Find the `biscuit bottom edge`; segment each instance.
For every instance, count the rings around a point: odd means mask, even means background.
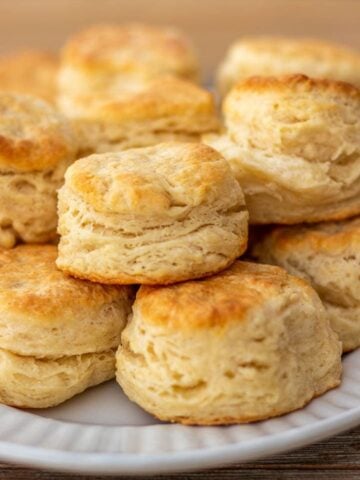
[[[106,277],[100,274],[87,273],[77,270],[70,266],[66,266],[59,262],[57,262],[57,267],[64,273],[80,280],[85,280],[96,283],[100,283],[106,285],[130,285],[139,284],[152,286],[161,285],[165,286],[186,281],[204,279],[212,276],[230,267],[236,260],[236,258],[232,259],[228,259],[228,261],[225,265],[207,272],[198,273],[191,276],[189,274],[179,275],[159,275],[155,278],[148,277],[144,275],[138,275],[122,274],[112,277]]]
[[[43,408],[54,407],[93,386],[97,385],[113,378],[115,374],[115,351],[111,350],[98,353],[90,353],[52,359],[21,356],[4,349],[0,349],[0,403],[19,408]]]
[[[322,391],[315,394],[308,399],[303,401],[301,405],[292,407],[291,409],[281,412],[274,411],[265,415],[231,417],[214,418],[208,420],[206,419],[196,420],[191,417],[165,418],[155,415],[155,417],[162,421],[167,421],[171,423],[177,423],[188,426],[223,426],[241,424],[246,424],[269,420],[273,418],[280,417],[301,410],[308,405],[314,400],[331,390],[338,387],[341,383],[341,379],[337,379],[333,384],[328,386]]]
[[[163,422],[176,423],[188,426],[221,426],[241,424],[246,424],[263,421],[282,416],[302,409],[314,400],[329,391],[338,387],[341,383],[341,376],[340,372],[334,372],[338,377],[329,382],[300,402],[284,409],[277,409],[275,408],[271,411],[267,411],[263,414],[249,415],[244,414],[237,416],[233,415],[229,416],[214,416],[196,418],[196,416],[191,415],[187,416],[183,415],[163,415],[156,409],[149,408],[149,406],[144,404],[138,396],[138,394],[132,395],[131,389],[122,378],[116,378],[118,384],[124,391],[131,401],[138,405],[155,418]]]

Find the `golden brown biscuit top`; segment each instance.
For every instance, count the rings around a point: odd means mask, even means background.
[[[219,126],[214,99],[210,92],[184,80],[169,75],[155,80],[145,86],[139,91],[130,93],[111,95],[99,95],[79,97],[73,108],[73,116],[108,122],[126,123],[148,121],[159,119],[173,119],[172,127],[176,130],[176,119],[181,116],[181,125],[185,124],[182,119],[188,119],[188,131],[209,130],[216,130]]]
[[[93,155],[79,160],[68,169],[65,176],[65,186],[81,197],[84,201],[98,212],[143,215],[157,215],[176,216],[202,204],[209,205],[220,210],[244,203],[242,193],[227,163],[217,151],[203,144],[169,142],[150,147],[132,149],[121,152]]]
[[[197,75],[197,62],[192,47],[182,33],[172,28],[147,26],[139,24],[130,24],[126,25],[95,25],[73,36],[64,47],[62,56],[64,64],[72,64],[88,69],[104,69],[115,72],[131,73],[146,70],[151,74],[170,73],[189,78]]]
[[[307,38],[302,38],[298,39],[281,37],[250,37],[248,38],[243,38],[234,43],[231,48],[234,54],[238,51],[245,49],[252,52],[257,55],[272,55],[290,58],[288,59],[299,58],[310,59],[314,61],[325,60],[334,62],[345,61],[360,65],[360,54],[356,51],[349,48],[315,39]]]
[[[200,280],[190,281],[169,286],[142,286],[137,294],[134,310],[144,323],[149,323],[157,325],[165,325],[171,328],[187,329],[220,327],[232,321],[237,322],[243,321],[251,310],[261,309],[266,301],[281,297],[289,285],[309,291],[310,287],[304,281],[288,275],[285,270],[276,267],[238,261],[228,269],[214,276]]]
[[[309,93],[341,95],[349,97],[352,101],[360,102],[360,89],[350,84],[345,82],[327,79],[315,79],[302,74],[290,74],[292,75],[268,76],[253,76],[238,82],[230,93],[228,97],[235,99],[238,94],[245,94],[249,92],[263,94],[267,93],[290,94],[294,94]]]
[[[294,226],[290,228],[286,227],[281,227],[273,229],[270,233],[265,236],[266,243],[271,249],[280,252],[305,251],[310,251],[314,253],[322,253],[335,255],[344,251],[344,249],[351,248],[358,250],[360,247],[360,217],[356,217],[352,219],[339,222],[334,222],[322,223],[310,226],[308,225]],[[262,248],[262,242],[258,248]],[[256,254],[256,245],[255,247],[255,256]]]
[[[56,93],[56,79],[58,68],[58,59],[56,55],[40,51],[26,50],[24,51],[0,57],[0,91],[7,92],[14,92],[22,94],[29,94],[46,100],[52,103],[55,101]]]
[[[37,98],[25,95],[6,93],[0,93],[0,169],[23,171],[43,170],[54,167],[62,161],[68,161],[74,158],[76,150],[75,138],[68,121],[47,103]]]
[[[57,255],[57,247],[49,245],[24,245],[8,250],[0,250],[0,311],[6,311],[15,315],[17,312],[21,314],[27,313],[29,317],[35,317],[44,321],[51,322],[53,317],[59,318],[59,311],[64,318],[76,318],[71,312],[86,311],[112,302],[125,300],[131,291],[131,287],[121,286],[106,286],[86,281],[74,279],[57,269],[55,262]]]

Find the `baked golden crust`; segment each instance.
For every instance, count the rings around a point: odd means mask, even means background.
[[[183,130],[192,132],[213,130],[219,128],[214,100],[210,92],[191,83],[172,76],[164,76],[145,85],[138,91],[114,94],[90,95],[80,96],[74,99],[71,106],[65,111],[70,117],[102,121],[106,123],[119,123],[124,124],[136,122],[150,121],[156,119],[172,119],[171,130]],[[179,117],[180,125],[177,129],[176,121]],[[184,116],[186,121],[180,121]]]
[[[55,246],[24,245],[10,250],[0,250],[0,402],[18,407],[35,408],[44,408],[56,405],[92,386],[96,385],[112,378],[115,372],[115,351],[120,341],[120,336],[131,310],[132,290],[128,287],[110,287],[73,279],[56,269],[55,262],[57,251]]]
[[[360,86],[360,55],[357,51],[331,43],[309,39],[295,39],[276,37],[255,37],[253,38],[244,38],[231,45],[217,72],[217,83],[222,94],[226,94],[239,80],[255,75],[264,76],[302,73],[317,78],[326,78],[348,82]]]
[[[85,281],[78,281],[64,274],[56,268],[55,261],[57,257],[57,248],[52,245],[21,245],[14,249],[8,250],[0,250],[0,301],[2,308],[6,308],[14,312],[29,312],[42,322],[51,322],[55,314],[61,309],[64,320],[68,315],[70,320],[74,312],[82,308],[90,309],[100,304],[107,304],[122,295],[126,297],[131,291],[128,287],[107,287]]]
[[[322,93],[340,95],[344,95],[350,98],[350,101],[360,101],[360,89],[353,85],[345,82],[326,79],[311,78],[303,74],[292,74],[280,76],[253,76],[240,81],[234,86],[232,96],[237,94],[233,92],[245,92],[250,90],[253,93],[275,91],[278,93],[287,93],[290,91],[292,95],[300,93]]]
[[[33,355],[39,358],[43,357],[50,358],[109,350],[117,346],[121,330],[124,326],[129,312],[132,296],[132,288],[123,286],[112,287],[74,279],[66,275],[56,268],[57,247],[50,245],[23,245],[10,250],[0,250],[0,347],[21,355]]]
[[[77,68],[85,69],[89,71],[102,70],[112,73],[138,74],[150,78],[161,74],[170,73],[185,78],[196,79],[198,75],[198,67],[196,58],[192,48],[188,41],[180,32],[173,28],[155,27],[138,24],[130,24],[126,25],[95,25],[73,36],[64,47],[62,54],[62,61],[64,65],[73,65]]]
[[[166,143],[151,147],[129,150],[119,153],[109,153],[101,155],[94,155],[79,160],[68,169],[65,176],[67,187],[78,194],[84,202],[99,212],[108,213],[134,214],[142,216],[152,215],[172,215],[171,207],[178,205],[184,207],[194,207],[204,204],[210,204],[216,199],[226,194],[226,188],[229,184],[231,172],[219,153],[204,144],[180,143]],[[178,165],[174,159],[179,159]]]
[[[77,129],[80,148],[85,154],[125,150],[131,148],[145,147],[169,141],[194,142],[198,141],[201,134],[207,132],[213,132],[219,130],[219,120],[213,96],[208,91],[197,86],[190,82],[171,76],[165,76],[151,81],[132,91],[96,93],[92,91],[87,94],[81,92],[76,95],[62,95],[59,99],[58,104],[63,113],[72,119]]]
[[[56,79],[59,61],[57,55],[46,52],[33,50],[25,50],[15,53],[0,57],[0,91],[32,95],[43,99],[54,104],[56,97]]]
[[[7,170],[12,170],[26,172],[37,170],[53,169],[59,164],[63,162],[69,163],[75,159],[76,148],[76,142],[70,125],[64,117],[43,101],[31,96],[7,93],[0,93],[0,168]]]
[[[168,286],[164,288],[160,286],[142,286],[136,296],[136,307],[145,322],[166,326],[168,328],[181,330],[218,327],[232,321],[238,322],[247,317],[249,310],[253,309],[275,296],[280,295],[285,284],[289,282],[298,283],[300,287],[312,293],[310,287],[303,281],[289,276],[284,269],[267,265],[261,265],[245,262],[236,262],[231,267],[216,275],[203,280],[191,281]]]
[[[311,226],[294,226],[290,228],[276,228],[266,235],[267,242],[271,242],[277,251],[285,253],[297,250],[305,250],[310,251],[314,254],[324,254],[335,255],[343,251],[346,247],[351,246],[360,250],[360,218],[355,218],[350,220],[337,223],[322,223]]]

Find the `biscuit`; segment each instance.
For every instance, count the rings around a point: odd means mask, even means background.
[[[115,369],[115,349],[100,353],[93,353],[53,359],[39,359],[35,357],[24,357],[0,348],[0,403],[21,408],[46,408],[58,405],[89,388],[97,385],[113,378]]]
[[[57,269],[55,265],[57,250],[55,246],[47,245],[23,245],[10,250],[0,250],[0,402],[15,406],[31,408],[43,408],[56,405],[91,386],[112,378],[114,374],[114,353],[120,341],[120,335],[131,309],[132,291],[130,287],[121,287],[105,286],[75,279],[67,276]]]
[[[19,241],[30,242],[47,242],[53,240],[56,235],[57,215],[56,210],[57,196],[56,192],[62,183],[65,170],[75,158],[77,148],[74,134],[67,120],[45,102],[30,96],[17,94],[3,93],[0,96],[0,247],[11,248]]]
[[[33,50],[27,50],[16,53],[0,57],[0,92],[9,92],[23,94],[28,94],[45,100],[51,103],[55,103],[57,95],[57,83],[58,59],[55,54]]]
[[[323,41],[308,39],[297,39],[273,37],[256,37],[252,38],[246,38],[236,41],[229,49],[217,72],[217,85],[222,95],[226,94],[238,81],[254,75],[265,76],[274,76],[288,74],[297,74],[301,73],[316,78],[326,78],[348,82],[360,86],[360,55],[357,51],[341,46]]]
[[[59,90],[62,95],[78,95],[105,92],[133,91],[146,82],[160,76],[169,74],[193,81],[197,81],[199,76],[199,66],[193,48],[183,33],[173,28],[148,26],[140,24],[112,25],[103,24],[90,27],[76,34],[68,40],[62,51],[59,78]]]
[[[205,136],[203,141],[219,151],[229,162],[244,192],[252,224],[268,224],[273,223],[288,224],[337,220],[345,219],[360,214],[360,90],[348,84],[332,81],[311,79],[302,75],[280,77],[254,77],[239,83],[226,98],[224,104],[225,134]]]
[[[186,282],[166,287],[141,286],[133,306],[133,314],[122,334],[120,345],[116,355],[117,381],[130,399],[161,420],[197,425],[229,424],[256,421],[283,414],[302,407],[312,399],[339,384],[341,369],[341,345],[330,327],[320,300],[315,291],[304,281],[291,276],[278,267],[242,262],[236,262],[230,269],[204,280]]]
[[[164,143],[151,147],[127,150],[122,152],[93,155],[79,160],[68,169],[65,176],[65,183],[59,193],[59,232],[61,236],[57,264],[59,268],[74,276],[104,283],[144,283],[148,284],[167,283],[210,275],[227,267],[246,249],[247,239],[248,213],[245,208],[242,192],[225,160],[214,150],[204,145],[195,143]]]
[[[122,93],[114,95],[84,95],[76,97],[62,97],[59,101],[59,106],[65,115],[72,119],[78,131],[80,147],[81,151],[87,153],[114,151],[153,145],[167,141],[199,141],[201,134],[218,130],[219,124],[214,99],[209,92],[187,81],[168,76],[153,80],[138,91],[130,93]]]
[[[360,347],[360,217],[347,221],[336,223],[326,223],[310,226],[279,227],[266,234],[253,248],[252,252],[255,258],[264,263],[276,264],[286,269],[290,274],[302,277],[310,282],[319,295],[325,307],[330,323],[342,342],[344,352]]]

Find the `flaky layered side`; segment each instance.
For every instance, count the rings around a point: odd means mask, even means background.
[[[106,283],[166,283],[204,276],[225,268],[245,250],[247,242],[247,213],[245,209],[242,193],[225,161],[213,150],[201,144],[167,143],[144,149],[135,149],[116,154],[96,155],[80,160],[67,171],[65,184],[59,194],[59,231],[61,238],[57,263],[59,268],[76,276]]]
[[[72,120],[77,132],[80,145],[82,152],[87,153],[115,151],[158,144],[167,141],[199,141],[201,133],[212,132],[219,130],[219,122],[213,97],[210,92],[188,82],[175,77],[167,76],[152,81],[133,92],[80,95],[74,97],[65,95],[59,97],[59,107]]]
[[[246,78],[256,75],[268,76],[273,75],[296,74],[300,73],[317,78],[326,78],[348,82],[360,86],[360,54],[354,50],[327,42],[309,39],[295,39],[276,37],[255,37],[240,39],[231,45],[217,72],[217,85],[222,95],[227,94],[236,83]]]
[[[57,166],[54,170],[48,170],[28,172],[12,172],[0,169],[0,247],[11,248],[21,241],[27,243],[43,243],[50,242],[56,239],[57,219],[57,191],[63,184],[65,171],[71,162],[69,161]]]
[[[223,134],[203,137],[203,141],[222,153],[229,162],[244,192],[250,215],[250,223],[258,224],[277,223],[291,224],[295,223],[339,220],[360,214],[360,90],[345,83],[311,79],[300,75],[275,78],[257,77],[246,80],[235,87],[225,100],[224,109],[226,129]]]
[[[129,398],[161,420],[198,425],[231,424],[255,421],[286,413],[302,407],[314,397],[339,384],[341,367],[340,355],[341,347],[326,318],[323,307],[316,293],[304,282],[288,275],[284,270],[269,266],[237,262],[229,269],[208,279],[183,283],[167,287],[140,287],[133,309],[133,315],[123,333],[117,356],[117,380]]]
[[[21,356],[0,348],[0,403],[20,408],[46,408],[58,405],[89,388],[97,385],[113,378],[115,369],[115,351],[111,350],[99,353],[92,353],[80,355],[66,356],[54,359],[41,358],[26,356]]]
[[[0,247],[11,248],[19,241],[28,242],[51,242],[56,236],[57,215],[56,211],[57,191],[62,184],[66,168],[74,161],[77,149],[75,135],[68,121],[48,104],[36,98],[27,95],[0,93]]]
[[[114,377],[114,356],[131,307],[133,293],[130,287],[110,287],[74,279],[65,275],[56,268],[55,261],[58,252],[55,246],[25,245],[9,250],[0,250],[0,402],[19,407],[36,408],[43,408],[56,405],[90,387]]]
[[[253,256],[262,262],[278,265],[286,269],[290,273],[308,280],[318,293],[325,307],[331,326],[337,333],[342,342],[344,351],[352,350],[360,346],[360,280],[359,276],[360,266],[360,218],[337,223],[324,223],[313,226],[300,226],[284,228],[276,228],[262,238],[253,248]]]

